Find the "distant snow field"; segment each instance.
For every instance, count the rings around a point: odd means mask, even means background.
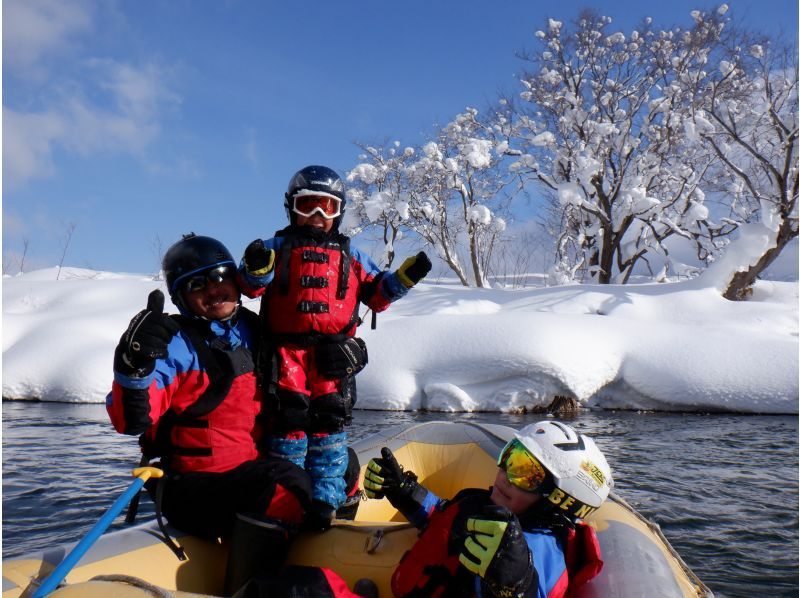
[[[698,279],[674,283],[630,285],[578,285],[516,290],[470,289],[450,284],[421,284],[379,316],[377,329],[371,330],[368,321],[357,330],[369,347],[369,365],[358,377],[358,408],[383,410],[480,411],[519,411],[547,406],[556,395],[574,396],[584,407],[704,412],[798,413],[798,282],[759,281],[749,302],[730,302],[721,297],[712,269]],[[111,386],[113,349],[131,317],[145,306],[148,293],[164,284],[145,276],[65,268],[57,281],[55,267],[3,279],[2,386],[3,398],[102,403]],[[257,302],[244,302],[257,311]]]

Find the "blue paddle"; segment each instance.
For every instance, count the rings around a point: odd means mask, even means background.
[[[85,536],[41,583],[31,598],[42,598],[51,593],[66,576],[93,544],[111,524],[114,519],[140,490],[144,484],[150,477],[159,478],[163,476],[163,471],[154,467],[143,467],[134,469],[132,473],[136,478],[123,494],[118,498]]]

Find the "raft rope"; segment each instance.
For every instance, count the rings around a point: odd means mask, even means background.
[[[174,593],[149,583],[139,578],[131,576],[119,574],[110,574],[106,575],[99,575],[91,578],[89,581],[102,581],[124,583],[146,591],[156,598],[174,598]]]
[[[184,549],[173,539],[167,530],[164,523],[161,509],[164,485],[167,475],[159,479],[156,487],[155,506],[155,513],[159,529],[163,536],[164,541],[181,562],[187,560]],[[138,511],[140,493],[137,493],[129,505],[125,520],[126,523],[130,524],[134,522]],[[143,467],[149,465],[151,458],[144,453],[138,466]]]
[[[157,522],[160,530],[162,532],[164,541],[177,557],[181,561],[186,561],[187,559],[184,549],[172,538],[165,526],[163,520],[161,508],[164,488],[167,477],[165,476],[157,480],[155,508]]]

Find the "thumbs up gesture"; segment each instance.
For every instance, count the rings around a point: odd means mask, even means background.
[[[134,316],[120,340],[118,348],[124,363],[132,369],[150,371],[156,359],[168,357],[168,344],[179,329],[178,323],[163,312],[165,299],[163,293],[159,290],[153,290],[148,297],[147,307]]]

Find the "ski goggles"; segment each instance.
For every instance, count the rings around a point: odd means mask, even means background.
[[[498,466],[505,471],[508,481],[513,485],[522,490],[531,492],[536,490],[546,479],[546,470],[541,463],[516,437],[504,447],[497,462]]]
[[[204,290],[209,283],[219,283],[226,281],[233,280],[236,274],[236,268],[231,265],[222,265],[189,277],[183,282],[185,291],[190,292],[198,292]]]
[[[323,218],[330,219],[338,217],[341,213],[341,200],[335,196],[318,192],[311,192],[305,193],[302,191],[292,197],[292,211],[297,214],[305,217],[309,217],[318,212]]]

